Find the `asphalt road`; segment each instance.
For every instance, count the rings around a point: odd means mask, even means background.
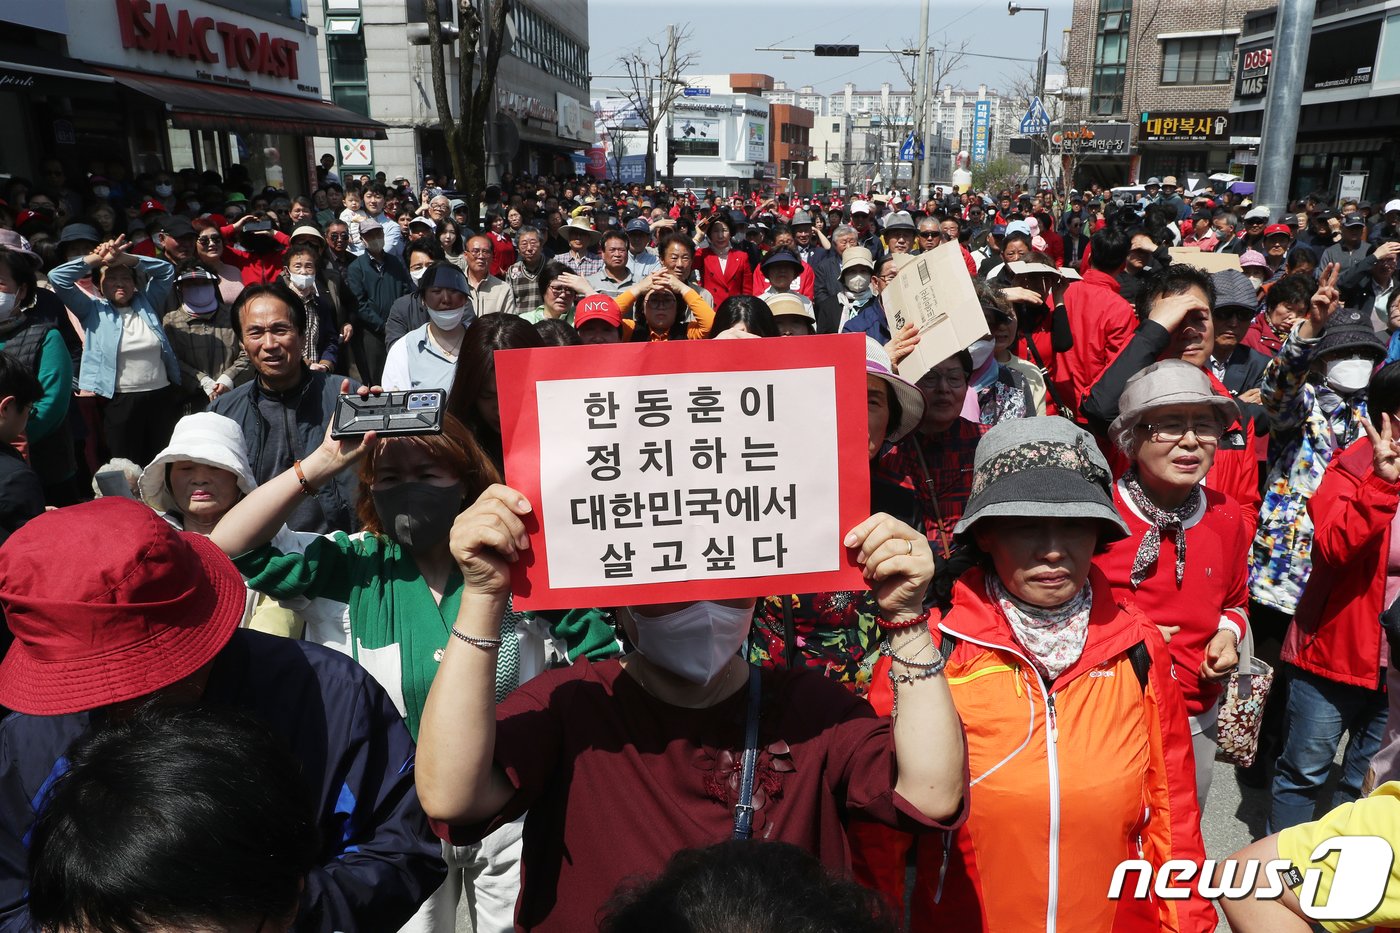
[[[1211,789],[1202,816],[1202,828],[1207,858],[1223,859],[1255,840],[1263,837],[1268,807],[1268,792],[1263,789],[1244,788],[1236,779],[1234,767],[1217,761],[1214,765]],[[1222,916],[1217,931],[1224,931],[1229,929]]]

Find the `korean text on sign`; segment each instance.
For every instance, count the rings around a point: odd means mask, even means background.
[[[552,608],[795,592],[791,578],[863,587],[839,539],[869,511],[864,453],[852,451],[851,437],[864,450],[865,413],[842,396],[864,397],[861,338],[785,338],[782,354],[759,354],[734,342],[592,348],[583,351],[515,351],[516,357],[556,355],[520,395],[520,418],[506,433],[507,479],[535,502],[541,529],[533,535],[531,562],[516,573],[516,605],[522,608]],[[503,403],[516,378],[510,352],[498,356],[498,387]],[[864,503],[851,501],[846,484],[855,484]],[[586,377],[568,378],[575,360]],[[843,451],[837,424],[848,428]]]

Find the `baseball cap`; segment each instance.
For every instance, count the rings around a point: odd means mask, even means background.
[[[1281,235],[1291,237],[1293,233],[1288,226],[1284,224],[1279,223],[1267,226],[1263,233],[1265,238],[1276,235]]]
[[[620,327],[622,319],[622,313],[614,298],[603,294],[593,294],[582,299],[575,305],[573,322],[575,329],[590,321],[599,320],[607,322],[610,326]]]
[[[195,235],[195,231],[190,221],[185,217],[177,215],[162,221],[160,229],[163,234],[175,238]]]
[[[140,204],[137,211],[143,216],[154,213],[165,213],[165,207],[157,201],[151,199],[147,199]]]
[[[410,222],[410,227],[415,225],[426,226],[429,230],[436,231],[437,227],[436,223],[432,218],[424,216],[415,216]]]
[[[64,227],[58,240],[60,244],[71,242],[87,242],[98,243],[102,242],[102,237],[96,229],[90,225],[82,223],[73,223]]]
[[[1366,227],[1366,220],[1360,213],[1348,213],[1342,219],[1342,225],[1345,227],[1355,226]]]
[[[625,232],[629,234],[636,233],[644,233],[649,234],[651,230],[650,225],[647,221],[638,217],[629,221],[625,227]]]
[[[1383,213],[1400,212],[1400,199],[1396,199],[1386,202]]]

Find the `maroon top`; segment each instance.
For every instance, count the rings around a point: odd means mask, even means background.
[[[596,915],[624,879],[657,875],[676,852],[730,839],[740,773],[748,690],[744,688],[714,707],[697,710],[671,706],[647,694],[614,660],[546,672],[516,690],[499,706],[495,758],[519,793],[490,824],[434,828],[457,845],[472,842],[526,810],[521,895],[517,908],[516,930],[575,931],[596,929]],[[764,670],[760,744],[754,795],[753,838],[798,844],[838,872],[846,872],[849,860],[843,817],[849,811],[907,831],[949,828],[927,819],[894,792],[894,758],[889,719],[877,715],[867,702],[811,670]]]

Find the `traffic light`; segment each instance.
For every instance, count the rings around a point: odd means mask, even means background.
[[[821,57],[857,57],[860,53],[860,45],[846,44],[820,44],[813,47],[814,55]]]

